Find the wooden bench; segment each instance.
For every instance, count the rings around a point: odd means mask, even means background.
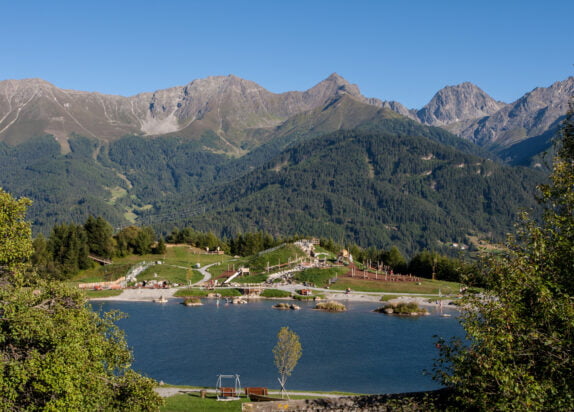
[[[266,387],[246,387],[245,389],[244,387],[245,393],[245,395],[248,396],[251,394],[257,395],[261,395],[263,396],[268,395],[268,391]]]
[[[220,391],[220,396],[225,397],[236,397],[236,395],[235,388],[231,387],[222,387],[218,390]]]

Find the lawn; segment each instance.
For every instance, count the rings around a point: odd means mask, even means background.
[[[82,271],[73,279],[74,282],[81,283],[88,283],[104,281],[113,281],[125,275],[133,265],[131,264],[116,262],[112,263],[114,264],[102,266],[99,264],[90,269]]]
[[[267,289],[262,292],[260,296],[262,297],[271,298],[286,298],[291,296],[291,292],[275,289]]]
[[[203,400],[199,395],[199,391],[175,395],[165,398],[165,405],[159,409],[162,412],[198,411],[202,412],[219,411],[242,411],[241,403],[249,402],[249,399],[245,397],[241,397],[241,400],[233,401],[218,402],[216,399],[216,395],[212,393],[207,394]],[[316,399],[318,396],[303,396],[291,395],[290,399]],[[279,395],[269,395],[275,397],[279,397]]]
[[[187,285],[190,283],[195,283],[201,280],[204,276],[198,271],[168,264],[162,264],[160,265],[155,265],[148,268],[137,277],[138,280],[150,280],[154,279],[163,281],[166,280],[172,283],[177,283],[181,285]]]
[[[121,294],[123,290],[86,290],[85,292],[86,296],[90,299],[95,298],[100,298],[117,296]]]
[[[165,263],[184,266],[194,265],[198,263],[202,266],[213,263],[227,261],[232,258],[227,255],[207,254],[199,249],[187,246],[179,246],[169,246],[165,255],[151,255],[154,256],[160,256]]]
[[[97,265],[87,270],[81,271],[72,281],[75,283],[81,283],[96,282],[114,280],[126,274],[130,268],[140,262],[161,261],[165,264],[164,268],[158,269],[159,265],[150,268],[152,277],[138,278],[143,279],[152,279],[154,272],[162,276],[164,280],[168,280],[172,282],[186,284],[188,279],[193,282],[201,280],[201,275],[196,272],[188,274],[185,269],[176,268],[175,266],[179,266],[190,268],[198,263],[202,266],[213,263],[220,262],[225,262],[231,258],[226,255],[217,255],[202,253],[201,250],[187,246],[173,246],[167,248],[167,252],[163,255],[131,255],[120,258],[114,258],[112,264],[103,266]],[[215,267],[223,267],[223,265]]]
[[[370,280],[366,280],[354,278],[341,278],[340,276],[335,284],[331,285],[331,289],[338,290],[343,290],[350,288],[355,291],[370,292],[405,293],[414,293],[421,294],[438,295],[440,290],[441,295],[454,294],[458,294],[461,285],[459,283],[443,281],[436,281],[424,279],[419,282],[390,282]]]
[[[292,244],[288,244],[280,248],[271,252],[260,255],[255,255],[249,259],[248,264],[251,272],[259,272],[266,271],[268,265],[272,267],[281,264],[286,264],[289,260],[293,261],[303,256],[304,252],[296,246]]]
[[[215,394],[207,394],[205,399],[201,399],[198,392],[189,392],[191,393],[179,394],[165,398],[165,405],[159,409],[161,412],[198,411],[198,412],[217,411],[241,411],[242,409],[241,404],[250,400],[246,398],[241,398],[241,400],[233,401],[217,402]]]
[[[311,283],[318,287],[324,287],[329,286],[328,281],[333,278],[341,276],[348,272],[348,268],[344,267],[337,267],[325,269],[315,268],[307,269],[294,275],[294,279],[300,282],[306,282]]]

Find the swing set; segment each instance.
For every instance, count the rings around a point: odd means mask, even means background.
[[[241,388],[240,379],[238,374],[231,375],[227,375],[219,374],[218,377],[216,386],[217,400],[220,401],[231,401],[240,399]],[[233,386],[224,386],[225,381],[229,382],[229,380],[234,380]]]

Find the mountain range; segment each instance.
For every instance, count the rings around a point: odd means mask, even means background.
[[[421,109],[408,109],[400,103],[364,97],[357,86],[334,74],[308,90],[273,94],[255,83],[233,76],[208,77],[183,86],[125,97],[60,89],[40,79],[0,81],[0,186],[17,195],[26,195],[34,200],[30,213],[36,232],[48,232],[53,224],[63,221],[80,221],[90,214],[101,215],[115,224],[148,223],[163,231],[185,224],[227,236],[248,230],[266,230],[276,234],[310,233],[368,245],[387,246],[398,243],[406,251],[467,241],[469,236],[501,240],[510,229],[520,208],[536,208],[533,196],[535,185],[542,181],[540,154],[549,149],[574,92],[574,77],[532,91],[511,104],[497,101],[469,82],[443,88]]]
[[[574,76],[545,88],[537,88],[511,103],[496,101],[478,87],[468,82],[443,88],[422,109],[408,109],[399,103],[364,97],[357,87],[336,74],[332,75],[305,92],[294,91],[278,94],[272,93],[253,82],[230,75],[196,80],[186,85],[127,97],[60,89],[42,79],[0,81],[0,140],[12,145],[16,145],[32,137],[50,134],[58,140],[64,152],[69,150],[67,140],[71,135],[76,134],[104,141],[113,141],[127,135],[154,136],[166,135],[205,140],[207,149],[238,155],[242,155],[273,138],[278,128],[285,130],[285,122],[296,116],[325,107],[343,96],[372,107],[387,109],[426,125],[441,127],[504,158],[507,162],[526,164],[530,158],[550,146],[549,137],[554,134],[568,107],[568,100],[574,93]],[[349,126],[342,123],[332,125],[333,130]]]

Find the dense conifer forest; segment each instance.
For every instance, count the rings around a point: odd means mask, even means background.
[[[90,216],[102,216],[116,231],[128,225],[149,226],[165,236],[175,227],[192,227],[227,239],[245,232],[265,231],[275,236],[310,234],[335,239],[339,242],[386,248],[396,246],[409,255],[425,249],[447,252],[453,243],[469,246],[468,235],[495,242],[503,241],[521,210],[534,210],[538,207],[533,198],[534,188],[546,178],[542,172],[527,168],[513,167],[476,155],[481,150],[441,129],[424,126],[396,116],[365,122],[358,129],[327,133],[314,130],[305,134],[296,127],[278,140],[272,140],[238,159],[207,150],[200,141],[173,137],[147,138],[131,136],[106,144],[76,135],[69,140],[70,151],[64,154],[52,136],[39,137],[17,146],[0,145],[0,183],[7,191],[34,200],[28,212],[35,234],[49,235],[55,224],[81,224]]]

